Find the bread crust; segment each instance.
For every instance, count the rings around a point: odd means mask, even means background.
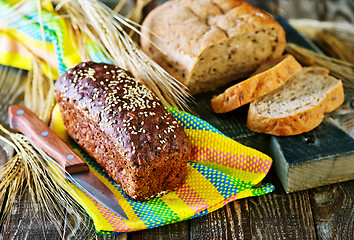
[[[269,15],[245,2],[236,0],[174,0],[165,3],[152,10],[145,19],[142,25],[141,45],[143,50],[173,76],[188,87],[193,95],[202,92],[210,91],[231,81],[245,76],[252,72],[268,58],[280,57],[286,45],[285,33],[281,26]],[[263,41],[273,42],[272,46],[264,46],[266,54],[258,60],[256,56],[239,67],[227,59],[234,56],[256,40],[250,39],[262,31],[271,31],[275,36],[269,36]],[[208,58],[208,54],[221,51],[217,57],[224,58],[225,63],[217,59],[215,65],[213,62],[215,57]],[[236,42],[239,37],[245,38],[237,44],[225,47],[233,38]],[[249,51],[249,56],[254,55]],[[224,67],[229,64],[229,68]]]
[[[318,104],[312,107],[296,113],[282,117],[271,117],[263,115],[256,109],[256,101],[262,101],[262,99],[256,100],[250,104],[247,119],[247,127],[251,130],[256,132],[269,134],[279,136],[284,136],[295,135],[310,131],[319,125],[322,121],[324,117],[324,114],[332,111],[340,106],[344,101],[344,94],[342,82],[330,76],[327,76],[329,72],[328,69],[317,67],[306,67],[303,71],[299,71],[298,74],[305,74],[310,72],[318,74],[337,81],[336,85],[318,102]]]
[[[253,105],[249,109],[247,120],[247,126],[250,130],[261,133],[265,133],[277,136],[283,136],[296,135],[305,132],[307,132],[318,126],[322,121],[324,117],[324,103],[318,105],[311,109],[290,116],[279,118],[272,118],[258,114]]]
[[[211,101],[212,110],[216,113],[225,113],[231,111],[256,99],[268,93],[284,84],[291,76],[302,68],[302,67],[292,55],[287,54],[278,58],[270,60],[261,65],[251,77],[226,89],[223,93],[215,97]]]
[[[135,200],[146,201],[176,188],[183,182],[191,150],[191,146],[182,126],[176,120],[164,107],[162,103],[143,85],[128,72],[113,65],[101,63],[86,62],[79,64],[65,73],[55,82],[55,95],[60,108],[64,124],[69,135],[99,164],[109,177],[116,181],[129,196]]]

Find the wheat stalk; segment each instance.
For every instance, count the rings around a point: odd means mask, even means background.
[[[125,15],[128,18],[132,21],[139,24],[141,21],[143,17],[143,8],[153,0],[137,0],[135,3],[135,7],[133,7],[129,13]],[[115,7],[114,6],[113,12],[117,14],[120,13],[120,12],[127,3],[127,0],[120,0]]]
[[[57,4],[56,9],[64,12],[68,17],[68,23],[78,32],[83,33],[78,35],[79,41],[83,42],[86,40],[85,36],[90,37],[101,48],[104,53],[112,62],[120,67],[129,71],[138,79],[144,83],[163,103],[177,108],[188,109],[187,100],[190,96],[183,85],[169,74],[161,67],[147,56],[136,44],[123,29],[122,25],[134,29],[136,28],[131,24],[122,16],[114,12],[103,4],[95,0],[78,0],[74,1],[60,0],[54,0]],[[81,43],[81,46],[86,45]]]
[[[354,65],[345,61],[334,58],[329,57],[309,50],[292,43],[288,43],[286,47],[286,51],[291,54],[304,65],[310,66],[313,65],[325,67],[329,69],[331,74],[336,77],[342,80],[346,90],[354,91]]]
[[[28,204],[22,207],[26,208],[21,211],[23,218],[37,219],[40,226],[46,227],[48,223],[52,223],[59,233],[63,233],[63,223],[67,217],[71,218],[75,223],[80,222],[89,222],[90,220],[82,207],[75,199],[75,193],[67,191],[70,187],[59,167],[50,157],[39,148],[32,144],[27,137],[21,134],[13,134],[0,124],[0,130],[7,135],[9,139],[0,135],[0,140],[15,150],[15,155],[0,170],[0,226],[10,228],[12,227],[7,225],[15,207],[19,206],[15,203],[20,199]],[[25,87],[22,83],[23,75],[23,71],[5,66],[1,66],[0,71],[0,82],[1,90],[7,89],[7,94],[2,97],[1,102],[3,107],[2,112],[7,112],[7,106],[11,104],[18,103],[18,98],[24,95],[24,104],[45,122],[49,122],[53,106],[55,102],[53,90],[54,84],[53,79],[44,75],[43,70],[44,64],[38,59],[34,57],[33,60],[32,69],[27,76],[27,83]],[[28,3],[21,3],[16,5],[7,12],[8,16],[2,23],[10,26],[21,19],[25,15],[33,12],[37,8],[33,1],[28,1]],[[73,229],[72,222],[66,221],[66,228]],[[10,88],[4,88],[8,83],[12,83]],[[4,122],[8,119],[0,119]],[[2,116],[7,118],[7,114]],[[31,216],[24,215],[29,213]]]
[[[63,232],[63,223],[67,217],[71,218],[75,223],[80,222],[84,222],[89,223],[89,218],[79,203],[73,198],[76,196],[66,190],[70,188],[59,167],[47,154],[30,142],[28,138],[21,134],[13,134],[0,124],[0,131],[8,137],[0,136],[0,141],[6,144],[8,149],[13,148],[15,152],[14,156],[0,169],[0,228],[11,230],[12,226],[8,225],[15,208],[19,207],[17,203],[20,199],[28,205],[21,205],[21,218],[37,219],[39,225],[45,228],[51,222],[61,235]],[[24,81],[27,75],[24,71],[6,66],[0,66],[0,95],[5,95],[1,97],[2,115],[1,123],[7,122],[7,106],[11,104],[17,104],[22,101],[25,86]],[[49,120],[51,109],[45,106],[51,105],[44,102],[50,102],[48,96],[53,94],[45,92],[52,87],[48,78],[43,78],[43,73],[38,63],[33,63],[34,69],[31,75],[32,79],[28,79],[28,85],[26,89],[26,104],[32,106],[42,118]],[[73,229],[72,222],[67,222],[66,228]]]
[[[127,17],[134,22],[138,23],[142,23],[141,22],[143,18],[143,8],[152,1],[150,0],[137,0],[136,3],[136,5],[133,10],[129,13]]]
[[[26,81],[25,71],[10,67],[2,65],[0,65],[0,123],[7,125],[8,117],[7,113],[7,109],[8,105],[15,103],[22,104],[25,89]]]
[[[0,171],[0,207],[3,211],[0,217],[0,225],[5,225],[9,219],[14,208],[17,197],[28,197],[30,205],[28,207],[36,218],[45,226],[47,222],[52,222],[57,229],[59,233],[63,230],[62,222],[67,214],[77,222],[82,221],[86,221],[87,216],[84,210],[78,202],[74,199],[73,192],[67,192],[70,186],[62,173],[61,167],[44,152],[39,148],[37,148],[25,135],[12,133],[7,130],[0,124],[0,130],[9,136],[10,140],[0,135],[0,140],[5,142],[14,148],[16,155],[9,161],[5,165]],[[67,227],[73,228],[69,222]]]
[[[325,22],[316,20],[306,19],[293,19],[289,21],[297,30],[305,35],[311,39],[322,50],[329,56],[343,60],[354,64],[354,25],[347,22]]]
[[[55,105],[54,88],[54,80],[44,75],[42,67],[44,65],[39,62],[41,61],[33,57],[33,67],[29,72],[27,82],[27,86],[25,92],[24,100],[25,106],[37,115],[45,124],[49,124],[50,119],[52,111]]]
[[[328,31],[330,30],[324,30],[317,35],[314,41],[328,56],[334,57],[354,64],[354,34],[344,33],[346,32],[340,32],[336,30]]]

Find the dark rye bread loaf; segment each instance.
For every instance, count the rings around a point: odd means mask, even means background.
[[[55,95],[60,108],[66,130],[69,134],[90,156],[94,158],[97,162],[111,178],[115,180],[132,199],[140,201],[146,201],[178,187],[183,181],[191,150],[190,144],[184,130],[158,99],[143,85],[132,77],[130,73],[113,65],[101,63],[87,62],[79,64],[62,75],[55,84]]]

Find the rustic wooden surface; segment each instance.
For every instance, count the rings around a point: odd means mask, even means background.
[[[48,223],[45,228],[27,206],[26,201],[19,201],[6,226],[1,227],[0,239],[116,239],[122,240],[127,239],[137,240],[144,239],[148,240],[159,239],[163,240],[174,239],[301,239],[354,239],[354,185],[354,181],[340,183],[288,194],[287,195],[283,189],[275,174],[272,170],[266,179],[276,185],[276,190],[272,193],[258,197],[238,200],[230,203],[217,211],[198,218],[153,229],[111,236],[104,236],[96,233],[91,221],[87,226],[80,222],[76,223],[73,230],[68,229],[63,221],[63,238],[61,238],[56,228]]]
[[[354,155],[354,139],[345,132],[330,118],[326,118],[318,127],[309,132],[293,136],[281,137],[272,136],[271,141],[271,156],[274,161],[273,165],[279,177],[286,192],[293,192],[316,187],[353,179],[354,167],[353,163]]]
[[[17,200],[16,205],[11,217],[4,226],[0,226],[0,239],[111,239],[122,240],[129,239],[133,240],[148,239],[263,239],[354,239],[354,205],[353,201],[354,195],[354,181],[349,181],[288,194],[283,189],[273,169],[272,170],[265,180],[272,182],[276,187],[275,192],[262,196],[234,201],[219,210],[198,218],[153,229],[111,236],[104,236],[96,233],[92,221],[81,221],[74,223],[74,228],[70,229],[66,226],[70,219],[63,220],[61,233],[52,225],[48,223],[44,226],[36,214],[29,206],[27,201],[23,198]],[[263,1],[249,0],[253,4],[271,13],[289,18],[296,18],[303,17],[329,21],[343,21],[354,22],[354,10],[352,0],[342,0],[340,5],[336,0],[321,1],[287,0],[282,1],[278,0]],[[0,151],[0,158],[5,154]],[[156,0],[157,4],[164,0]],[[266,146],[258,146],[263,150]],[[256,141],[260,143],[265,141]]]

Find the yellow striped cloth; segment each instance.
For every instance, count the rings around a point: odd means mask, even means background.
[[[71,186],[76,193],[79,201],[93,219],[97,230],[102,233],[122,232],[153,228],[167,224],[181,221],[206,214],[222,207],[231,201],[242,198],[261,195],[273,191],[274,187],[271,183],[255,187],[267,174],[271,166],[272,161],[267,155],[238,143],[224,135],[205,121],[187,113],[175,110],[171,107],[167,108],[183,127],[192,144],[193,152],[188,165],[186,178],[183,184],[176,190],[172,191],[161,197],[145,202],[138,202],[129,198],[116,183],[105,174],[95,161],[82,151],[79,146],[70,139],[65,130],[58,106],[56,106],[53,112],[51,128],[87,162],[92,172],[108,186],[114,193],[128,217],[128,222],[108,209],[74,185]]]

